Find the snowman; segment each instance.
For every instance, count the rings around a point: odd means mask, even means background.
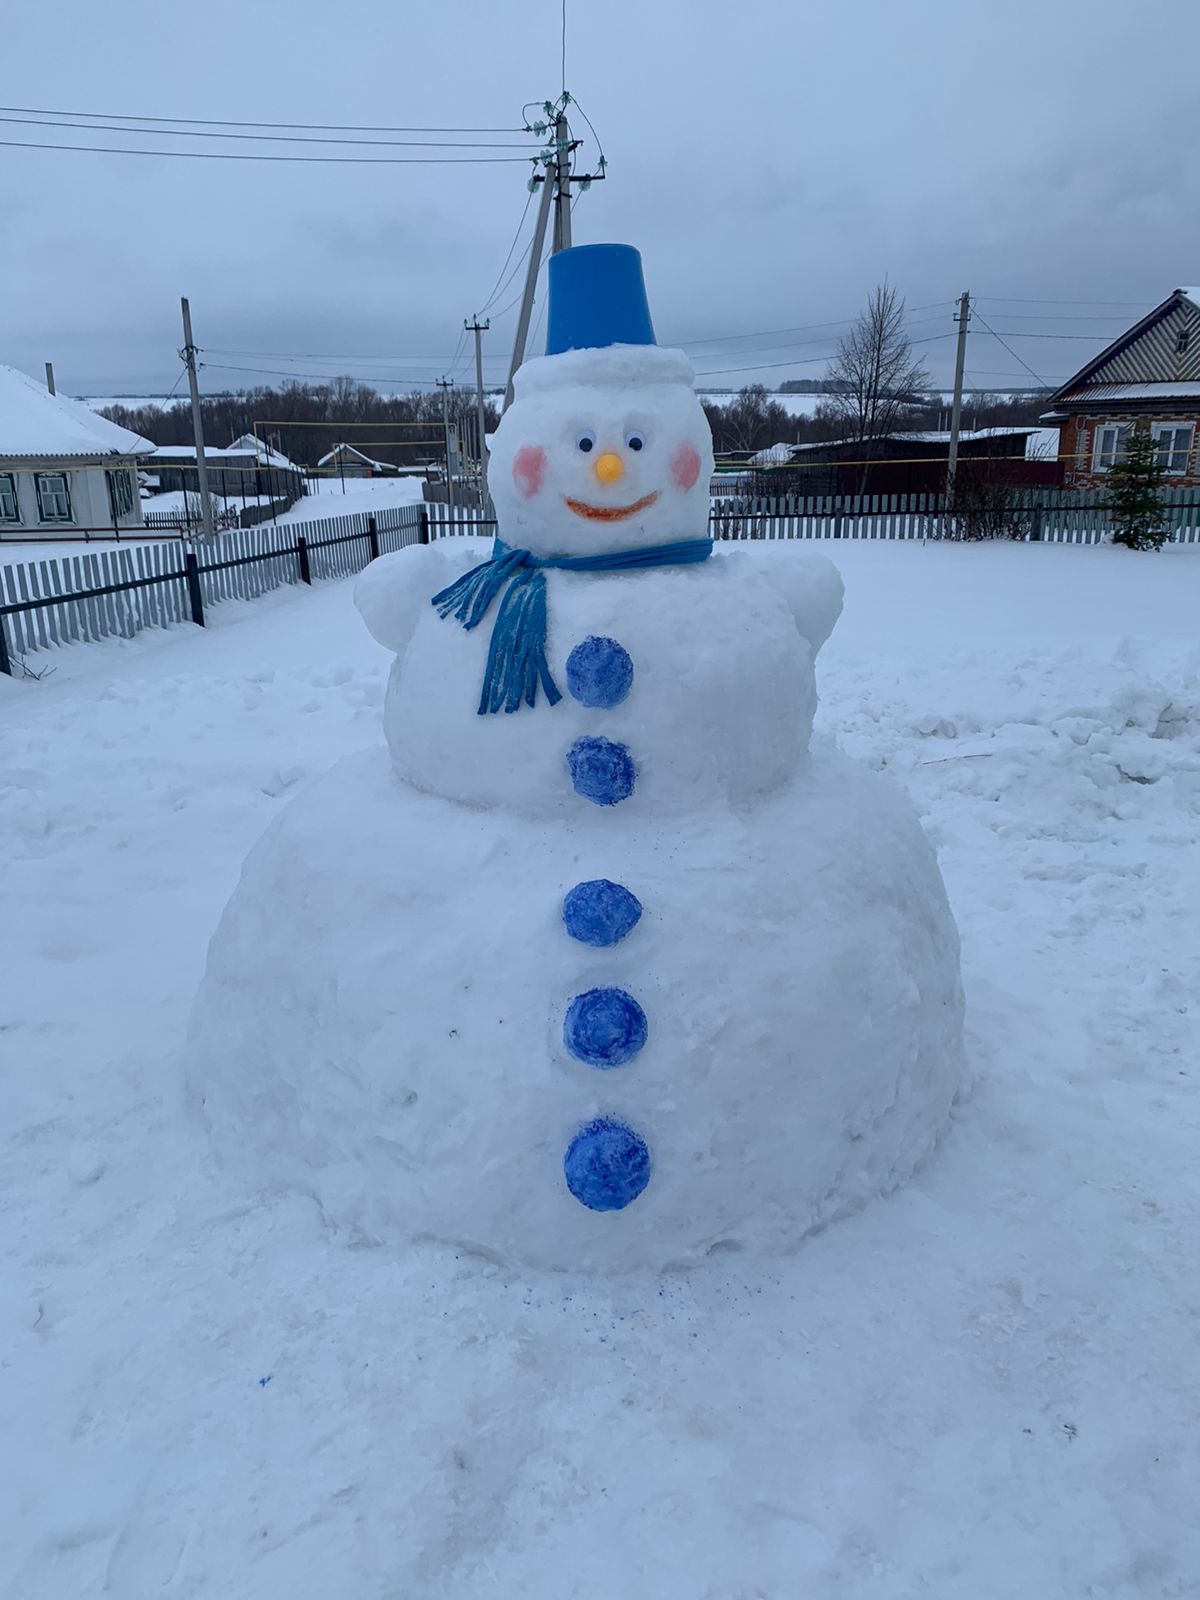
[[[894,1188],[928,1155],[946,1121],[962,1068],[962,1016],[957,937],[934,856],[906,799],[886,781],[809,740],[816,703],[814,660],[841,611],[841,579],[825,559],[792,543],[716,549],[707,536],[712,440],[686,358],[656,345],[636,250],[594,244],[551,257],[548,354],[524,364],[492,447],[488,478],[499,530],[493,547],[453,537],[379,558],[360,576],[355,599],[370,632],[394,657],[384,711],[386,745],[345,761],[290,805],[253,850],[213,940],[190,1031],[188,1084],[218,1146],[260,1183],[310,1192],[333,1224],[370,1243],[435,1239],[507,1264],[601,1272],[689,1263],[719,1248],[782,1254],[819,1226]]]

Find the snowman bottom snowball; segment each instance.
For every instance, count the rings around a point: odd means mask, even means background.
[[[348,1238],[393,1246],[428,1238],[510,1265],[604,1273],[693,1262],[719,1247],[775,1255],[904,1180],[935,1145],[960,1078],[962,1017],[957,938],[933,854],[905,798],[888,782],[833,754],[813,757],[803,780],[744,819],[715,813],[625,834],[621,867],[639,887],[636,909],[618,895],[580,896],[570,862],[612,860],[604,820],[514,828],[511,813],[447,805],[405,786],[379,750],[347,759],[283,812],[252,852],[214,939],[192,1022],[188,1079],[221,1155],[241,1166],[253,1184],[307,1191]]]

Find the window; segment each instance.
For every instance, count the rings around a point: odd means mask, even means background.
[[[1188,349],[1190,336],[1190,330],[1185,328],[1178,333],[1175,351],[1176,355],[1182,355],[1186,353]]]
[[[134,489],[132,475],[126,470],[106,473],[111,512],[115,521],[131,513],[134,505]]]
[[[1153,424],[1152,433],[1158,445],[1159,462],[1164,472],[1170,475],[1181,475],[1186,473],[1193,435],[1193,424]]]
[[[1131,425],[1125,424],[1098,425],[1095,430],[1093,458],[1093,469],[1097,472],[1107,472],[1115,462],[1123,458],[1126,440],[1131,430]]]
[[[0,524],[19,524],[21,519],[18,499],[15,473],[0,473]]]
[[[44,523],[56,523],[72,521],[71,499],[67,474],[59,472],[35,473],[35,482],[38,502],[39,520]]]

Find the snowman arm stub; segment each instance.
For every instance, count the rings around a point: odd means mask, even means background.
[[[354,602],[370,633],[381,645],[399,655],[405,651],[420,615],[429,606],[432,595],[487,557],[479,540],[447,539],[428,545],[415,545],[381,556],[369,564],[355,581]]]
[[[817,552],[795,547],[790,541],[762,554],[770,565],[771,582],[792,613],[799,633],[808,642],[814,659],[830,635],[842,611],[844,587],[840,572],[827,558]]]

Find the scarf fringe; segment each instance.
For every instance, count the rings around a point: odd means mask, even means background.
[[[711,540],[694,540],[595,557],[534,557],[529,551],[510,548],[497,538],[494,557],[466,573],[431,599],[443,620],[452,616],[469,632],[480,624],[503,589],[490,642],[478,714],[515,713],[522,703],[535,707],[539,683],[551,706],[563,699],[550,671],[545,652],[547,620],[547,589],[543,568],[588,571],[633,570],[655,566],[690,564],[706,559],[712,549]]]

